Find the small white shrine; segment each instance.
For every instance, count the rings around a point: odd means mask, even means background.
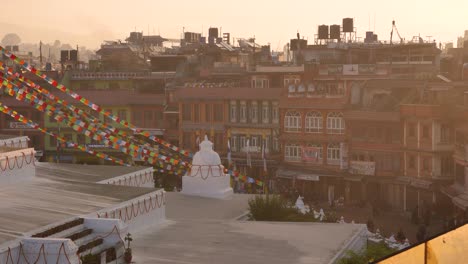
[[[204,141],[200,143],[200,150],[193,156],[192,167],[182,179],[182,193],[188,195],[198,196],[221,199],[225,199],[229,197],[233,194],[233,190],[230,185],[230,175],[224,173],[224,169],[219,154],[213,150],[213,143],[208,140],[206,135]]]
[[[299,196],[296,201],[295,206],[296,209],[303,214],[309,213],[310,212],[310,208],[306,205],[305,205],[303,201],[303,197]]]

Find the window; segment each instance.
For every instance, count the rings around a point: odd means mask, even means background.
[[[422,137],[425,138],[429,138],[429,127],[427,126],[423,126],[422,133]]]
[[[454,163],[452,157],[448,156],[445,156],[441,157],[441,172],[442,176],[452,176],[453,170],[453,165]]]
[[[250,108],[250,121],[253,123],[257,123],[258,121],[258,109],[257,102],[252,102]]]
[[[423,166],[423,171],[427,171],[425,172],[429,171],[430,163],[430,159],[428,158],[423,158],[423,163],[422,168]]]
[[[258,147],[260,146],[259,143],[260,145],[259,137],[257,136],[251,136],[250,141],[251,152],[255,152],[257,150],[255,150],[256,148],[254,147]]]
[[[146,127],[150,127],[152,123],[153,118],[152,113],[151,111],[144,111],[144,126]]]
[[[305,132],[312,133],[321,133],[322,131],[323,126],[322,124],[323,120],[322,118],[322,114],[319,112],[313,111],[315,112],[309,112],[306,114],[305,123]]]
[[[118,112],[118,116],[120,120],[126,120],[127,118],[127,111],[123,109],[119,109]]]
[[[144,125],[142,123],[142,113],[140,112],[134,112],[133,115],[133,122],[136,126],[140,126]]]
[[[413,169],[417,168],[416,167],[416,164],[415,157],[411,155],[410,154],[408,161],[408,168]]]
[[[264,77],[254,77],[254,79],[252,81],[252,88],[268,88],[269,86],[269,80]]]
[[[42,118],[43,113],[38,111],[34,111],[31,113],[31,117],[32,121],[35,121],[33,122],[39,123],[41,120],[41,116]]]
[[[200,109],[198,104],[194,104],[194,122],[199,122],[200,120]]]
[[[409,137],[415,137],[415,125],[411,123],[409,123],[408,126],[408,133]]]
[[[280,149],[279,139],[277,137],[273,137],[273,150],[274,152],[278,152]]]
[[[445,124],[442,124],[441,127],[441,135],[440,142],[443,143],[450,143],[451,141],[451,130],[449,126]]]
[[[240,151],[244,151],[244,149],[246,145],[246,137],[244,136],[240,136],[239,141],[239,149]]]
[[[237,106],[235,101],[231,101],[230,108],[230,122],[235,123],[237,120]]]
[[[318,153],[317,157],[319,160],[323,159],[323,146],[320,144],[307,144],[307,148],[316,149]]]
[[[330,112],[327,116],[327,132],[331,134],[342,134],[344,133],[345,125],[343,117],[343,114],[340,112]]]
[[[237,136],[232,136],[230,140],[231,151],[233,152],[237,152],[238,151],[237,140]]]
[[[163,113],[160,111],[155,111],[154,114],[154,121],[155,119],[154,124],[158,127],[159,127],[163,126]]]
[[[285,131],[290,132],[297,132],[301,130],[301,115],[299,112],[295,111],[288,111],[285,116],[285,121],[284,123]]]
[[[119,83],[115,82],[110,82],[109,85],[109,89],[112,90],[116,90],[120,89],[120,87]]]
[[[269,109],[268,102],[263,102],[262,107],[262,122],[265,123],[269,123]]]
[[[301,160],[302,152],[301,148],[299,145],[295,144],[288,144],[286,145],[285,146],[285,154],[284,159],[287,161],[299,161]]]
[[[247,119],[247,110],[246,103],[245,101],[241,101],[240,110],[240,122],[245,123]]]
[[[84,134],[78,134],[77,137],[77,143],[81,145],[87,144],[86,143],[86,138]]]
[[[215,104],[214,107],[214,121],[217,122],[222,122],[223,120],[223,105],[221,104]]]
[[[212,106],[210,104],[206,104],[205,107],[205,118],[207,122],[211,122],[212,118]]]
[[[341,156],[340,155],[340,145],[335,143],[330,143],[332,144],[328,144],[327,153],[327,160],[333,163],[340,160]]]
[[[183,107],[182,119],[185,121],[190,121],[192,120],[191,113],[192,112],[191,109],[191,105],[189,104],[184,104]]]
[[[274,102],[272,108],[272,122],[276,124],[279,122],[279,110],[278,103],[276,102]]]

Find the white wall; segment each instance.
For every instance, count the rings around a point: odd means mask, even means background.
[[[346,252],[350,250],[356,252],[360,252],[366,247],[367,243],[367,229],[366,225],[361,224],[357,224],[360,226],[358,230],[346,243],[341,249],[333,258],[329,263],[331,264],[333,263],[337,263],[339,259],[344,258],[342,257],[346,256]],[[351,224],[349,225],[353,225],[355,224]]]
[[[31,180],[35,175],[35,152],[33,148],[24,149],[11,151],[7,152],[0,152],[0,185],[4,186],[7,185],[17,183],[23,181]]]
[[[110,218],[119,219],[123,222],[128,225],[128,232],[135,233],[146,229],[151,226],[156,226],[162,224],[166,221],[165,208],[165,190],[158,190],[153,192],[105,209],[103,209],[94,214],[90,214],[89,217],[94,218],[96,217],[101,218]]]
[[[0,147],[4,147],[4,146],[8,147],[21,148],[27,148],[29,139],[27,136],[17,136],[19,137],[15,137],[8,139],[0,139]]]
[[[153,188],[154,186],[153,174],[154,170],[151,166],[148,168],[116,177],[104,180],[96,183],[103,184],[108,184],[124,186],[140,187],[144,187]]]
[[[48,263],[69,264],[78,264],[79,260],[76,254],[78,247],[70,239],[62,239],[52,238],[48,239],[40,238],[24,238],[18,246],[12,247],[9,251],[8,249],[0,253],[0,264],[27,264],[32,263],[43,264]]]

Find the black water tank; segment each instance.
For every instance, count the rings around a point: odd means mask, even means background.
[[[209,28],[209,36],[207,37],[217,39],[219,37],[218,34],[218,28]]]
[[[328,39],[329,37],[329,26],[327,25],[319,25],[318,28],[318,39]]]
[[[78,61],[78,51],[76,50],[70,50],[70,60],[73,61]]]
[[[67,50],[61,50],[61,54],[60,59],[61,62],[65,62],[69,60],[69,51]]]
[[[354,31],[353,18],[343,18],[343,32],[352,32]]]
[[[331,25],[330,28],[330,39],[340,39],[340,25]]]

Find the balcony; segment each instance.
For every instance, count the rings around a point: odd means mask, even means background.
[[[368,175],[372,176],[375,175],[376,167],[375,162],[365,161],[350,161],[349,166],[349,173],[359,175]]]
[[[152,76],[150,72],[72,72],[70,78],[71,76],[71,80],[125,80],[137,78],[141,78],[145,77],[149,78]]]
[[[361,75],[388,75],[390,72],[389,67],[384,65],[366,64],[331,64],[327,65],[320,65],[319,72],[319,76],[340,75],[352,76]]]
[[[300,73],[304,72],[304,65],[298,66],[263,66],[257,65],[255,71],[258,73]]]
[[[311,83],[308,84],[297,84],[299,85],[291,84],[288,87],[288,97],[291,98],[305,98],[303,97],[310,98],[345,98],[345,90],[343,86],[331,87],[324,86]]]
[[[468,144],[456,144],[455,147],[454,158],[461,161],[466,162],[468,163]]]
[[[454,145],[452,143],[448,142],[437,142],[433,147],[435,152],[436,151],[445,151],[443,152],[453,151],[454,149]]]

